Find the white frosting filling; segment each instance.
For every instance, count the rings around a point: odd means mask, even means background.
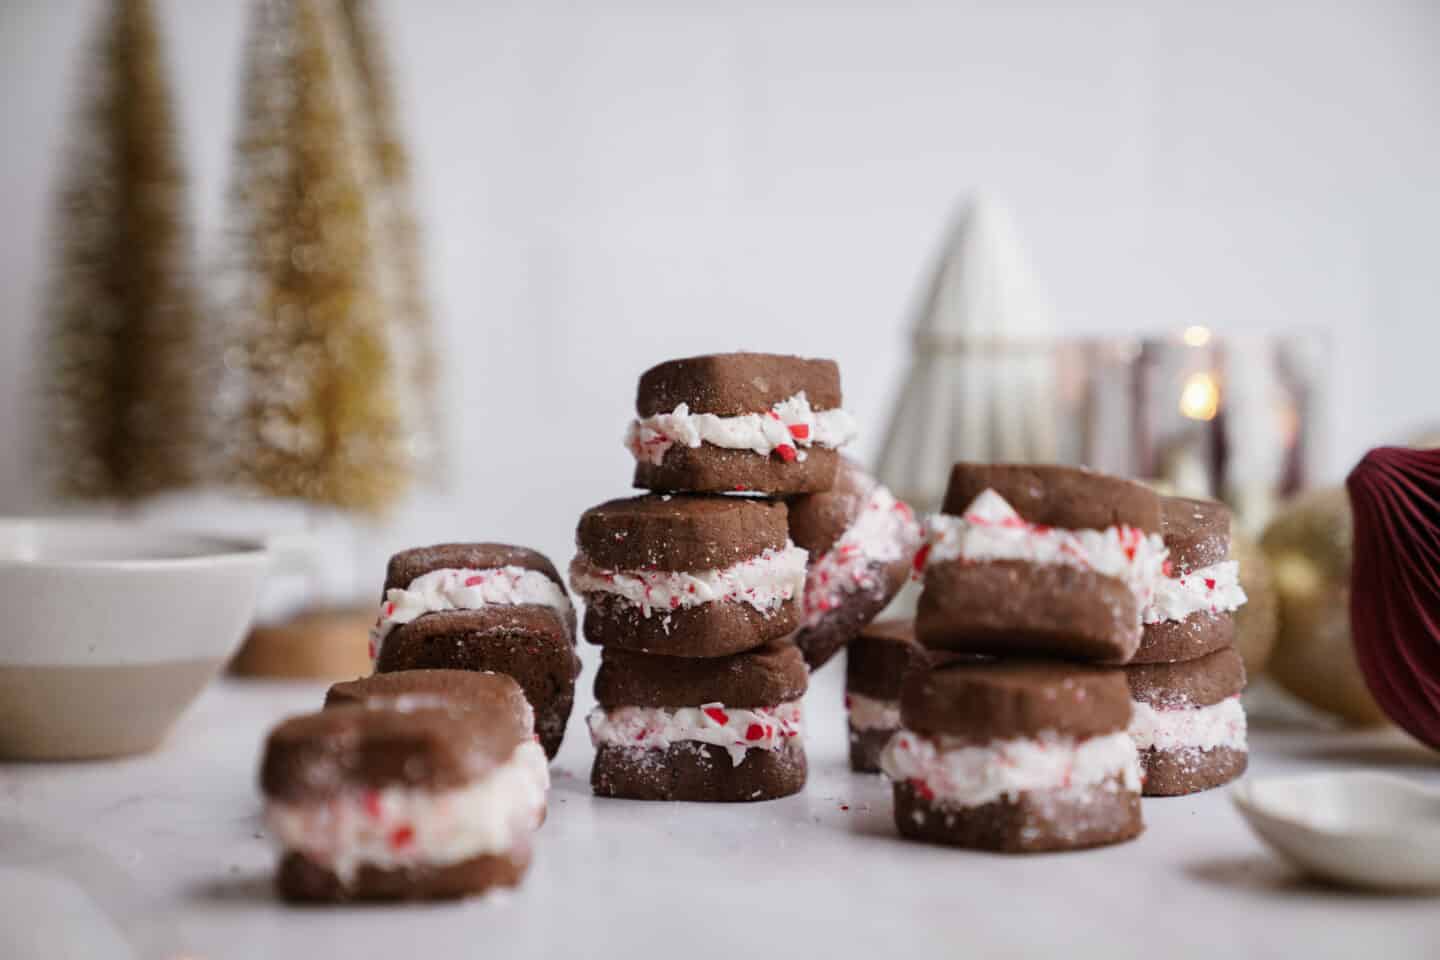
[[[552,607],[567,620],[572,614],[572,606],[563,588],[543,573],[512,565],[497,568],[477,569],[439,569],[421,575],[403,589],[393,588],[387,591],[376,623],[371,632],[371,658],[377,658],[386,637],[396,626],[410,622],[427,613],[455,610],[475,610],[486,606],[534,604]]]
[[[625,444],[637,460],[659,465],[670,447],[677,443],[690,448],[698,448],[702,443],[727,449],[749,450],[763,457],[775,452],[787,461],[806,459],[805,448],[815,445],[836,449],[853,439],[857,430],[856,419],[843,409],[813,410],[804,391],[776,404],[769,412],[729,416],[690,412],[687,404],[680,404],[672,412],[634,420],[627,431]]]
[[[860,590],[873,591],[882,588],[878,568],[893,563],[915,549],[921,537],[921,526],[907,504],[898,500],[882,485],[877,485],[854,521],[834,545],[811,565],[808,571],[804,591],[803,627],[813,627],[844,600],[846,595]]]
[[[1222,612],[1234,611],[1248,600],[1240,584],[1238,561],[1227,560],[1177,576],[1163,576],[1157,581],[1151,604],[1144,610],[1143,621],[1148,624],[1166,621],[1182,621],[1195,613],[1203,611]]]
[[[726,568],[700,571],[610,570],[593,565],[583,553],[576,555],[570,569],[570,584],[578,592],[612,594],[641,609],[647,619],[655,610],[668,611],[715,602],[747,603],[765,614],[802,594],[805,585],[807,552],[788,541],[781,550],[767,549],[757,556]]]
[[[1205,750],[1228,748],[1243,751],[1247,749],[1247,725],[1245,713],[1238,695],[1209,706],[1162,709],[1138,701],[1132,702],[1132,717],[1129,732],[1139,750],[1154,748],[1163,751],[1186,749]]]
[[[980,747],[947,737],[930,738],[902,729],[888,743],[880,757],[881,770],[894,782],[909,782],[921,796],[938,804],[953,807],[975,807],[1030,791],[1060,791],[1087,792],[1109,781],[1118,781],[1120,790],[1140,790],[1140,769],[1135,743],[1125,731],[1081,740],[1046,732],[1037,737],[997,740]]]
[[[960,560],[967,562],[1018,560],[1039,564],[1072,566],[1123,580],[1135,595],[1141,611],[1149,606],[1168,554],[1161,536],[1123,525],[1102,530],[1071,530],[1026,522],[1002,496],[989,488],[978,495],[961,516],[938,514],[929,519],[927,545],[916,558],[917,569],[938,562]]]
[[[898,730],[901,726],[899,701],[877,699],[851,692],[846,692],[845,699],[851,727],[857,730]]]
[[[398,786],[342,793],[325,802],[304,804],[269,802],[265,815],[267,829],[282,849],[301,852],[314,863],[332,870],[347,884],[361,865],[390,869],[422,865],[449,865],[481,855],[506,854],[539,825],[549,784],[548,762],[539,743],[527,742],[518,746],[509,760],[478,781],[456,789],[439,791]]]
[[[728,708],[718,702],[683,708],[650,708],[630,706],[607,710],[597,706],[587,717],[593,745],[660,750],[678,742],[692,741],[726,748],[734,766],[740,765],[751,750],[780,750],[790,738],[802,735],[802,705],[797,701],[770,707]]]

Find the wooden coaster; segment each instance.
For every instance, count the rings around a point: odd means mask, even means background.
[[[372,666],[368,646],[368,635],[375,618],[374,607],[363,607],[304,611],[284,623],[258,626],[252,629],[240,651],[230,664],[230,673],[245,676],[334,680],[347,680],[371,674]]]

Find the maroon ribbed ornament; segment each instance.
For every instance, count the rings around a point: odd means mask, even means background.
[[[1354,514],[1354,556],[1351,597],[1352,636],[1357,659],[1368,686],[1380,706],[1398,725],[1432,748],[1440,749],[1440,450],[1383,447],[1370,451],[1348,476],[1347,487]]]

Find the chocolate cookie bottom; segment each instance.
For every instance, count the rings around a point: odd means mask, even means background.
[[[1199,611],[1180,621],[1164,621],[1144,625],[1140,644],[1130,662],[1135,664],[1186,661],[1200,658],[1232,645],[1235,637],[1234,615],[1227,612]]]
[[[923,797],[908,783],[894,784],[895,822],[901,835],[921,841],[997,852],[1022,853],[1075,850],[1132,840],[1143,831],[1140,796],[1112,780],[1085,791],[1027,791],[974,807],[951,807]]]
[[[856,772],[867,773],[881,773],[879,760],[881,752],[898,729],[876,729],[858,730],[851,724],[849,736],[849,752],[851,769]]]
[[[663,749],[599,746],[592,771],[592,787],[596,796],[644,800],[710,802],[747,802],[780,798],[799,792],[806,783],[807,763],[802,743],[793,739],[778,750],[749,749],[740,765],[734,765],[726,749],[687,740]]]
[[[1142,794],[1153,797],[1180,796],[1209,790],[1235,780],[1245,772],[1248,764],[1248,751],[1225,747],[1203,750],[1192,748],[1162,750],[1153,748],[1140,751],[1142,771]]]
[[[523,620],[513,615],[482,619],[474,611],[451,611],[428,614],[394,630],[385,642],[376,665],[377,674],[418,669],[452,669],[500,672],[516,679],[535,712],[535,730],[548,757],[553,759],[563,741],[565,727],[573,707],[575,680],[580,668],[579,660],[558,616],[549,615]]]
[[[449,865],[428,865],[391,869],[362,864],[347,882],[332,870],[313,862],[294,850],[284,855],[276,877],[276,887],[281,897],[292,902],[322,903],[326,902],[452,899],[479,894],[493,887],[513,887],[519,885],[531,861],[528,841],[506,854],[478,856]]]
[[[876,583],[871,589],[858,589],[847,594],[813,626],[803,627],[793,636],[811,670],[818,669],[843,648],[888,605],[904,584],[910,569],[910,562],[904,557],[891,564],[870,564],[869,573]]]
[[[833,449],[815,446],[807,448],[805,460],[794,459],[787,461],[777,454],[764,455],[748,450],[733,450],[705,444],[692,448],[677,443],[667,449],[659,465],[640,460],[636,464],[632,486],[659,492],[750,492],[781,495],[823,492],[833,487],[840,455]]]

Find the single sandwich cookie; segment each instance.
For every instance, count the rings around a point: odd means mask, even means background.
[[[463,711],[431,706],[407,710],[341,706],[285,720],[268,736],[260,769],[267,830],[282,851],[276,884],[282,897],[298,901],[386,900],[450,898],[479,893],[493,886],[517,886],[528,866],[532,834],[543,816],[549,780],[547,763],[514,694],[498,694]]]
[[[941,512],[931,518],[915,565],[924,585],[916,616],[917,636],[926,647],[996,655],[1046,656],[1109,663],[1128,662],[1139,646],[1142,629],[1141,613],[1151,602],[1165,559],[1159,498],[1146,486],[1070,467],[960,463],[953,468]]]
[[[998,661],[954,664],[909,673],[900,697],[903,728],[882,751],[881,770],[894,782],[895,820],[901,834],[918,840],[1002,852],[1030,852],[1078,849],[1129,840],[1142,832],[1139,764],[1134,743],[1126,731],[1130,716],[1129,693],[1122,670],[1042,661]]]
[[[1169,554],[1162,576],[1157,582],[1154,597],[1143,613],[1144,628],[1141,643],[1131,662],[1141,663],[1168,662],[1197,658],[1232,645],[1235,635],[1234,612],[1247,601],[1240,581],[1238,563],[1229,559],[1231,517],[1229,509],[1213,501],[1169,497],[1162,500],[1164,541]]]
[[[452,543],[412,549],[393,555],[388,564],[379,616],[372,631],[371,657],[378,660],[390,632],[429,614],[462,610],[478,614],[502,613],[512,607],[534,607],[547,610],[560,618],[573,641],[577,618],[558,571],[545,555],[524,547],[493,543]]]
[[[630,426],[625,441],[636,460],[634,486],[657,491],[726,492],[743,491],[776,494],[819,492],[832,487],[838,461],[837,449],[852,439],[856,431],[854,419],[842,409],[839,371],[834,361],[757,353],[727,353],[672,360],[651,368],[641,376],[637,392],[637,418]]]
[[[1130,732],[1142,759],[1143,792],[1147,796],[1176,796],[1207,790],[1237,779],[1246,769],[1248,758],[1246,715],[1238,697],[1246,685],[1244,662],[1234,649],[1224,649],[1197,659],[1172,663],[1134,664],[1125,668],[1134,704]]]
[[[739,802],[779,798],[798,792],[805,785],[807,767],[803,745],[801,698],[808,684],[808,672],[796,647],[785,641],[776,641],[754,650],[727,657],[704,660],[654,656],[606,647],[595,683],[597,706],[587,720],[596,752],[591,785],[598,796],[648,800]]]
[[[900,697],[904,679],[910,671],[930,667],[932,656],[915,641],[913,621],[908,619],[889,619],[874,622],[860,631],[847,645],[845,703],[847,711],[851,768],[858,772],[879,773],[879,757],[884,747],[900,728]]]
[[[912,510],[851,460],[842,457],[832,490],[801,496],[789,502],[790,539],[809,553],[800,629],[793,637],[812,670],[822,666],[888,605],[907,579],[923,531]]]
[[[602,646],[684,657],[719,657],[751,649],[796,629],[805,576],[806,552],[789,541],[784,503],[744,498],[683,495],[649,495],[607,502],[584,512],[577,528],[578,551],[570,570],[570,585],[585,598],[584,634],[589,642]]]
[[[575,682],[580,670],[580,661],[564,623],[553,610],[534,605],[519,605],[475,611],[447,611],[427,614],[394,629],[384,643],[375,669],[382,674],[426,669],[485,671],[506,674],[518,682],[534,710],[536,730],[547,755],[553,758],[561,746],[566,725],[573,706]]]

